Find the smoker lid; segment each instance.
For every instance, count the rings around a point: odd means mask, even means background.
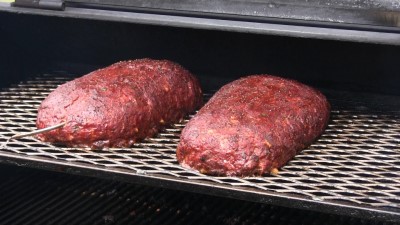
[[[151,0],[147,1],[141,0],[134,1],[118,0],[13,0],[16,2],[11,4],[0,2],[0,13],[7,12],[69,18],[90,19],[151,25],[226,31],[294,37],[346,41],[365,43],[400,45],[400,3],[396,0],[364,0],[360,1],[344,0],[329,0],[325,1],[315,0],[300,1],[296,0],[281,1],[261,0],[240,1],[232,0],[209,0],[197,1],[193,0],[171,1]]]
[[[346,24],[350,24],[354,26],[365,25],[391,27],[400,27],[400,4],[398,0],[364,0],[360,1],[348,0],[308,0],[304,1],[294,0],[201,0],[183,0],[179,1],[173,0],[139,0],[135,1],[119,0],[66,0],[67,3],[78,3],[82,6],[113,7],[149,12],[166,13],[178,15],[189,14],[198,16],[213,17],[228,17],[231,19],[246,20],[269,21],[284,23],[293,23],[323,25],[314,22],[330,23],[323,26],[338,26]]]

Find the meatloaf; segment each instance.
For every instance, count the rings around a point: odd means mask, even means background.
[[[283,166],[301,150],[308,146],[318,137],[322,134],[328,122],[330,111],[330,106],[325,96],[315,89],[295,81],[269,75],[252,75],[232,82],[222,87],[197,114],[188,123],[182,132],[177,150],[177,158],[182,166],[195,169],[205,174],[233,176],[244,176],[259,175],[273,171]]]
[[[190,72],[174,62],[163,60],[142,59],[130,61],[123,61],[93,72],[62,85],[49,94],[39,107],[36,124],[39,129],[66,122],[64,127],[37,135],[40,140],[47,142],[60,143],[67,146],[82,147],[90,147],[94,149],[113,147],[127,147],[139,140],[152,136],[165,125],[179,120],[186,114],[194,110],[202,104],[202,92],[198,81]]]

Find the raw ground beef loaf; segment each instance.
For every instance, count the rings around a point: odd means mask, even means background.
[[[315,139],[321,135],[328,123],[330,111],[330,106],[325,97],[317,90],[295,81],[268,75],[253,75],[234,81],[222,87],[186,126],[182,132],[177,151],[177,158],[182,166],[198,170],[202,173],[214,175],[241,176],[259,175],[273,171],[287,163],[291,159],[301,150],[310,145]]]
[[[60,143],[70,146],[87,147],[99,149],[106,147],[127,147],[137,141],[153,135],[166,124],[178,121],[186,114],[194,110],[202,104],[202,92],[196,78],[185,69],[179,65],[170,61],[164,60],[140,59],[142,60],[123,61],[93,72],[74,80],[61,85],[46,98],[39,107],[36,125],[38,129],[48,127],[59,123],[66,122],[64,127],[37,135],[41,141]]]

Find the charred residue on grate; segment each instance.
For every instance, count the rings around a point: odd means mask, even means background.
[[[150,138],[129,148],[114,148],[100,151],[81,148],[69,148],[41,142],[31,137],[10,141],[7,146],[2,145],[0,152],[17,154],[21,156],[31,156],[66,162],[73,166],[76,163],[82,163],[94,169],[101,168],[110,172],[131,171],[132,175],[149,175],[153,177],[167,177],[178,182],[182,181],[194,184],[208,183],[222,185],[234,190],[243,191],[273,192],[285,196],[294,196],[321,202],[337,202],[345,204],[349,203],[363,206],[379,208],[389,208],[397,212],[400,208],[400,111],[378,111],[356,105],[352,107],[343,107],[343,99],[336,100],[330,97],[332,105],[331,120],[324,134],[312,145],[303,151],[281,169],[279,175],[271,176],[239,178],[231,177],[214,177],[201,174],[195,171],[183,168],[176,161],[175,152],[181,130],[192,115],[187,117],[182,123],[171,125],[154,138]],[[8,138],[16,133],[28,131],[35,129],[35,125],[37,109],[42,100],[59,85],[71,79],[67,73],[60,72],[53,74],[48,74],[36,77],[2,90],[0,94],[0,142],[5,143]],[[204,98],[209,99],[211,94],[207,93]]]

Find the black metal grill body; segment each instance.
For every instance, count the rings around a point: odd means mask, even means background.
[[[400,112],[399,89],[400,77],[396,66],[400,55],[400,48],[395,46],[366,44],[218,31],[177,28],[159,25],[155,26],[111,22],[0,13],[1,42],[0,63],[1,96],[0,101],[0,161],[4,163],[157,186],[303,209],[395,222],[400,218]],[[292,78],[319,88],[325,93],[332,104],[331,120],[326,131],[318,141],[298,155],[275,176],[252,177],[242,178],[208,176],[180,167],[175,158],[175,149],[185,122],[171,126],[157,136],[137,144],[131,148],[96,151],[58,146],[39,142],[32,137],[6,143],[7,139],[13,134],[34,129],[37,107],[49,92],[59,85],[96,68],[107,65],[119,60],[145,57],[164,58],[179,62],[198,76],[206,92],[206,100],[220,85],[244,75],[266,73]]]

